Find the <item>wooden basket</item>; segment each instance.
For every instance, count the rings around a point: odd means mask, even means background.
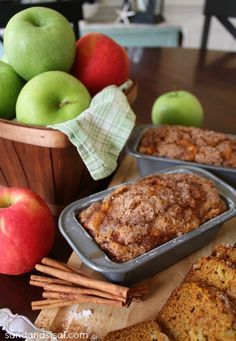
[[[92,193],[98,189],[99,181],[94,181],[91,177],[78,153],[76,148],[68,139],[66,135],[61,132],[52,129],[30,125],[24,125],[11,121],[0,119],[0,186],[15,187],[26,187],[31,189],[44,198],[52,210],[53,214],[58,215],[64,207],[74,200],[85,195]],[[135,100],[137,93],[137,86],[135,82],[125,93],[130,104]]]

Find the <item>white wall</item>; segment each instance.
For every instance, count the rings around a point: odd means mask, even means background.
[[[177,25],[181,25],[183,32],[183,46],[186,47],[198,48],[201,42],[201,38],[204,20],[203,9],[204,4],[204,0],[165,0],[165,16],[167,23]],[[210,32],[207,45],[209,49],[236,51],[236,41],[231,35],[221,24],[217,19],[213,17],[211,21]],[[236,19],[231,20],[236,26]]]

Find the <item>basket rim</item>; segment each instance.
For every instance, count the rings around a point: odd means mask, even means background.
[[[0,138],[22,143],[44,147],[57,148],[63,148],[67,147],[71,144],[67,136],[61,132],[50,128],[33,125],[26,125],[13,121],[9,121],[5,119],[0,119]]]
[[[43,126],[24,124],[14,121],[0,118],[0,139],[5,139],[13,141],[42,147],[55,148],[65,148],[71,146],[71,143],[68,138],[65,134],[57,130]],[[133,82],[130,88],[124,91],[125,95],[126,95],[129,102],[132,103],[137,94],[137,82],[132,79]]]

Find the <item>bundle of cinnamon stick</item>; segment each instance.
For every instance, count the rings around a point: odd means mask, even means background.
[[[63,307],[84,302],[92,303],[113,305],[118,307],[129,306],[132,301],[141,301],[144,295],[148,293],[148,289],[147,286],[142,286],[130,288],[100,280],[94,279],[89,275],[67,264],[48,258],[43,258],[41,262],[43,264],[36,264],[35,269],[42,273],[50,276],[50,277],[34,275],[31,275],[30,280],[30,285],[41,287],[45,290],[42,295],[45,300],[33,301],[31,304],[33,310],[38,310],[46,308],[50,308]]]

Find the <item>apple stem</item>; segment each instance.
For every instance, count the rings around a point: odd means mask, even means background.
[[[4,197],[2,201],[1,199],[0,206],[0,208],[7,208],[11,206],[11,202],[10,198],[6,197]]]

